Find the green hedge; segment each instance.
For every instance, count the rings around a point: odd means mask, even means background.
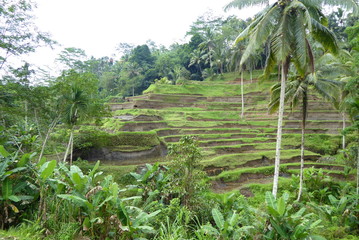
[[[91,130],[81,131],[81,130],[75,134],[74,139],[74,147],[77,149],[94,148],[109,147],[122,146],[126,145],[142,147],[152,147],[160,144],[160,140],[157,135],[157,133],[153,131],[145,132],[120,132],[115,134],[102,131],[98,130]]]

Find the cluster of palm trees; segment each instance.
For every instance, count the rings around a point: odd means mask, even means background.
[[[231,29],[230,33],[225,34],[223,29],[214,29],[207,27],[201,35],[203,41],[199,44],[197,48],[191,52],[190,56],[190,60],[189,67],[194,66],[196,67],[200,75],[204,78],[210,77],[215,74],[220,75],[233,69],[236,68],[236,64],[232,64],[237,62],[240,56],[238,53],[240,48],[243,48],[244,44],[238,44],[234,47],[230,47],[235,38],[235,35],[232,35],[236,29]],[[258,62],[258,55],[253,55],[251,59],[247,61],[246,66],[247,70],[251,70],[255,68],[255,63]],[[239,24],[245,24],[244,21]]]
[[[227,5],[226,9],[233,8],[242,8],[265,4],[265,9],[260,12],[246,29],[240,33],[236,40],[236,44],[247,38],[247,43],[242,53],[238,65],[241,70],[246,62],[261,49],[267,49],[267,58],[263,77],[267,78],[277,69],[280,76],[280,82],[273,87],[273,97],[270,105],[272,109],[278,109],[278,120],[275,162],[275,169],[272,194],[277,196],[279,173],[283,119],[285,100],[291,102],[291,107],[295,107],[300,101],[302,104],[302,136],[300,186],[298,196],[298,201],[301,195],[303,184],[304,144],[304,137],[308,103],[308,89],[313,89],[326,98],[334,102],[340,101],[340,96],[333,95],[342,83],[326,78],[329,70],[340,76],[341,70],[346,71],[345,67],[338,67],[341,61],[334,57],[341,52],[335,35],[326,26],[328,21],[322,11],[324,6],[338,6],[357,15],[358,9],[357,1],[351,0],[280,0],[275,1],[265,0],[234,0]]]

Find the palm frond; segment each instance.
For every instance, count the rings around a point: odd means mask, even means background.
[[[291,52],[291,41],[293,38],[291,30],[292,30],[290,25],[291,25],[290,17],[286,14],[282,14],[282,17],[281,17],[279,26],[271,41],[271,47],[276,58],[278,62],[282,62],[288,57],[290,52]]]
[[[320,43],[327,49],[334,54],[337,54],[339,50],[338,43],[336,38],[333,32],[332,32],[327,28],[314,19],[312,19],[312,35],[314,39]]]
[[[308,47],[306,39],[307,38],[305,25],[303,23],[304,18],[303,13],[299,11],[298,14],[295,15],[292,20],[293,28],[293,37],[294,45],[295,45],[293,53],[295,57],[293,58],[296,66],[296,68],[299,74],[304,77],[304,76],[306,72],[308,60]]]
[[[308,55],[310,67],[311,73],[314,73],[315,71],[315,65],[314,54],[311,46],[307,38],[306,41],[308,53]]]
[[[270,103],[269,101],[268,107],[268,111],[269,113],[273,113],[277,111],[279,107],[280,91],[281,87],[281,83],[280,82],[273,85],[270,90],[271,96]]]
[[[227,11],[233,8],[242,9],[248,7],[256,6],[261,5],[269,4],[269,0],[234,0],[232,1],[224,7],[224,10]]]
[[[301,0],[299,1],[303,4],[308,8],[311,8],[316,9],[321,8],[322,2],[323,1],[317,0]]]
[[[336,86],[333,81],[334,80],[318,78],[317,79],[314,83],[315,84],[311,84],[318,93],[326,100],[332,103],[337,107],[340,100],[340,96],[339,95],[340,91],[339,82]]]
[[[235,40],[235,45],[249,36],[253,28],[261,21],[264,16],[263,15],[257,18],[252,22],[239,34]]]
[[[261,47],[263,46],[271,32],[277,24],[277,20],[280,16],[281,10],[277,5],[273,5],[260,19],[258,23],[254,26],[250,34],[249,43],[246,48],[244,52],[240,63],[241,65],[245,62],[246,62],[249,57]]]
[[[302,94],[303,89],[301,86],[301,82],[296,80],[292,80],[287,82],[285,93],[285,102],[290,102],[291,110],[292,110],[297,106],[298,102],[298,100],[303,93]],[[268,105],[268,109],[269,113],[273,113],[278,110],[279,106],[280,93],[281,87],[281,83],[276,83],[270,88],[271,97],[270,101]]]
[[[271,52],[271,48],[270,47],[266,60],[265,68],[263,74],[260,79],[262,81],[268,80],[274,68],[277,64],[277,62],[272,51]]]
[[[358,3],[356,0],[322,0],[321,3],[322,1],[324,5],[340,7],[341,8],[351,12],[355,15],[359,14],[358,13],[359,8]],[[320,1],[318,0],[310,0],[313,1]]]

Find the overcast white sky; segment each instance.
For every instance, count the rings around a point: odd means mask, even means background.
[[[166,0],[56,0],[36,0],[38,7],[35,11],[36,18],[36,23],[40,30],[48,32],[52,34],[52,38],[62,44],[62,48],[67,47],[76,47],[84,49],[88,55],[97,57],[106,56],[110,56],[115,50],[116,45],[121,42],[137,44],[143,44],[150,39],[157,43],[167,46],[175,42],[181,42],[190,26],[198,17],[211,10],[217,15],[224,15],[223,7],[231,1],[229,0],[182,0],[178,1]],[[245,19],[249,16],[248,11],[239,12],[234,10],[227,14],[241,15]]]
[[[45,49],[39,49],[36,53],[29,56],[28,61],[37,65],[47,65],[51,68],[54,67],[53,63],[59,52],[66,47],[77,47],[85,50],[88,56],[100,57],[107,56],[111,57],[115,52],[116,45],[122,42],[131,43],[136,45],[143,44],[149,39],[153,41],[157,44],[168,46],[173,43],[178,42],[183,42],[186,33],[189,29],[191,24],[208,11],[212,11],[217,16],[235,15],[243,19],[250,17],[259,10],[233,10],[228,13],[223,12],[223,7],[231,1],[229,0],[182,0],[176,1],[166,0],[57,0],[34,0],[38,6],[34,13],[37,18],[35,22],[41,31],[48,32],[52,35],[52,39],[57,41],[62,45],[55,50]]]

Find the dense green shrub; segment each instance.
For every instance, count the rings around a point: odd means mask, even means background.
[[[88,130],[81,130],[75,135],[74,140],[74,148],[77,149],[95,148],[108,147],[122,146],[127,145],[143,147],[149,146],[152,147],[160,144],[160,141],[155,131],[145,132],[127,132],[109,133],[104,131],[92,129],[92,130],[86,129]]]

